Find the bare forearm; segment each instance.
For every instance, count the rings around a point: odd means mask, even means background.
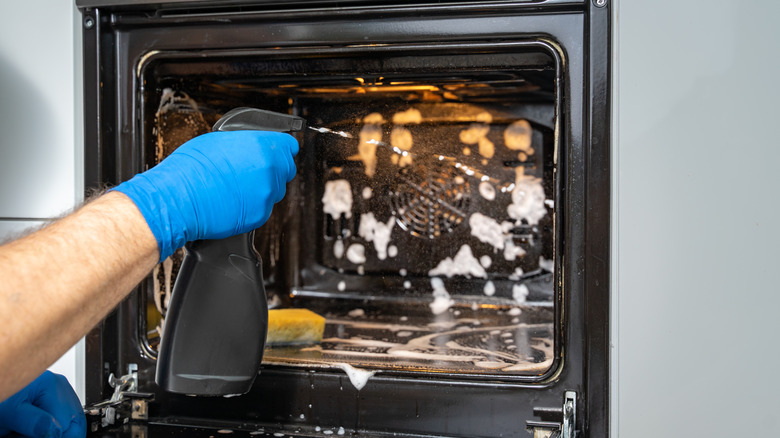
[[[0,401],[14,393],[39,375],[109,312],[154,266],[159,256],[157,243],[143,217],[131,200],[121,193],[111,192],[92,202],[65,218],[35,233],[0,247],[0,356]]]

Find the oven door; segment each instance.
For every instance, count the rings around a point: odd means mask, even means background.
[[[162,265],[87,337],[87,396],[96,433],[108,436],[212,435],[219,433],[301,436],[340,434],[428,436],[527,436],[527,428],[537,436],[607,435],[609,267],[608,8],[575,1],[414,4],[232,2],[216,8],[204,2],[108,2],[78,1],[83,13],[85,54],[85,176],[87,188],[119,183],[153,165],[186,139],[206,131],[215,117],[234,106],[253,106],[305,116],[316,129],[300,135],[299,175],[254,242],[264,259],[265,285],[274,306],[312,308],[327,317],[326,340],[318,349],[267,349],[261,373],[249,395],[230,398],[196,398],[165,393],[154,384],[157,326],[164,315],[165,288],[176,274],[177,258]],[[498,245],[479,235],[475,217],[507,224]],[[347,184],[355,204],[344,212],[328,203],[328,189]],[[538,214],[522,213],[517,187],[544,193]],[[393,229],[391,243],[380,245],[362,233],[364,222]],[[413,152],[413,160],[406,163],[393,147]],[[445,306],[437,308],[437,290],[446,290]],[[347,251],[362,242],[362,259]],[[364,147],[373,140],[375,148],[367,156]],[[363,370],[367,384],[355,384]]]

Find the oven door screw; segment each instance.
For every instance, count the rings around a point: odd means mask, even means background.
[[[607,0],[594,0],[594,5],[597,7],[601,8],[606,6],[607,2]]]

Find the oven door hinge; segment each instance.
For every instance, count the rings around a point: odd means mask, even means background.
[[[540,407],[534,408],[534,415],[540,418],[542,421],[526,420],[526,428],[533,436],[533,438],[574,438],[578,435],[575,429],[576,422],[577,400],[576,392],[572,391],[565,391],[564,398],[562,406],[554,408]]]
[[[131,421],[140,421],[145,422],[148,418],[148,404],[154,399],[154,394],[137,392],[138,384],[137,364],[129,364],[128,373],[120,377],[116,377],[111,373],[108,380],[109,385],[115,389],[110,399],[99,402],[85,408],[85,412],[90,431],[94,432],[114,426],[125,424]]]

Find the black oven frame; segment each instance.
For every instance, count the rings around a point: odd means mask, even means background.
[[[522,419],[530,419],[547,408],[560,408],[565,390],[578,393],[576,428],[589,436],[609,436],[610,142],[610,5],[599,1],[463,2],[419,4],[401,2],[389,7],[363,2],[291,2],[229,1],[209,10],[208,2],[183,0],[170,2],[103,0],[76,1],[82,10],[84,31],[85,186],[88,191],[123,181],[144,168],[137,146],[135,74],[143,55],[152,50],[195,50],[216,46],[206,39],[221,41],[219,48],[276,47],[331,47],[361,41],[365,43],[470,42],[539,38],[561,48],[565,64],[563,144],[566,167],[563,184],[565,246],[556,277],[562,292],[557,296],[563,346],[563,365],[544,382],[478,382],[432,377],[376,376],[362,392],[353,391],[343,374],[266,367],[247,398],[198,400],[162,393],[153,386],[154,363],[138,342],[140,292],[135,291],[86,337],[86,397],[89,404],[108,398],[113,390],[106,384],[109,373],[124,373],[130,363],[137,364],[142,390],[156,393],[151,415],[169,418],[183,415],[200,417],[244,415],[248,420],[270,423],[295,423],[281,401],[289,400],[293,406],[304,400],[321,408],[310,421],[335,419],[354,430],[416,434],[472,436],[487,427],[490,435],[505,431],[524,436]],[[358,25],[361,20],[373,20],[381,25],[368,31]],[[261,24],[265,30],[247,33],[236,32],[237,27],[250,30]],[[309,24],[315,30],[295,33]],[[423,30],[409,24],[428,24]],[[339,24],[339,32],[332,32],[334,22]]]

